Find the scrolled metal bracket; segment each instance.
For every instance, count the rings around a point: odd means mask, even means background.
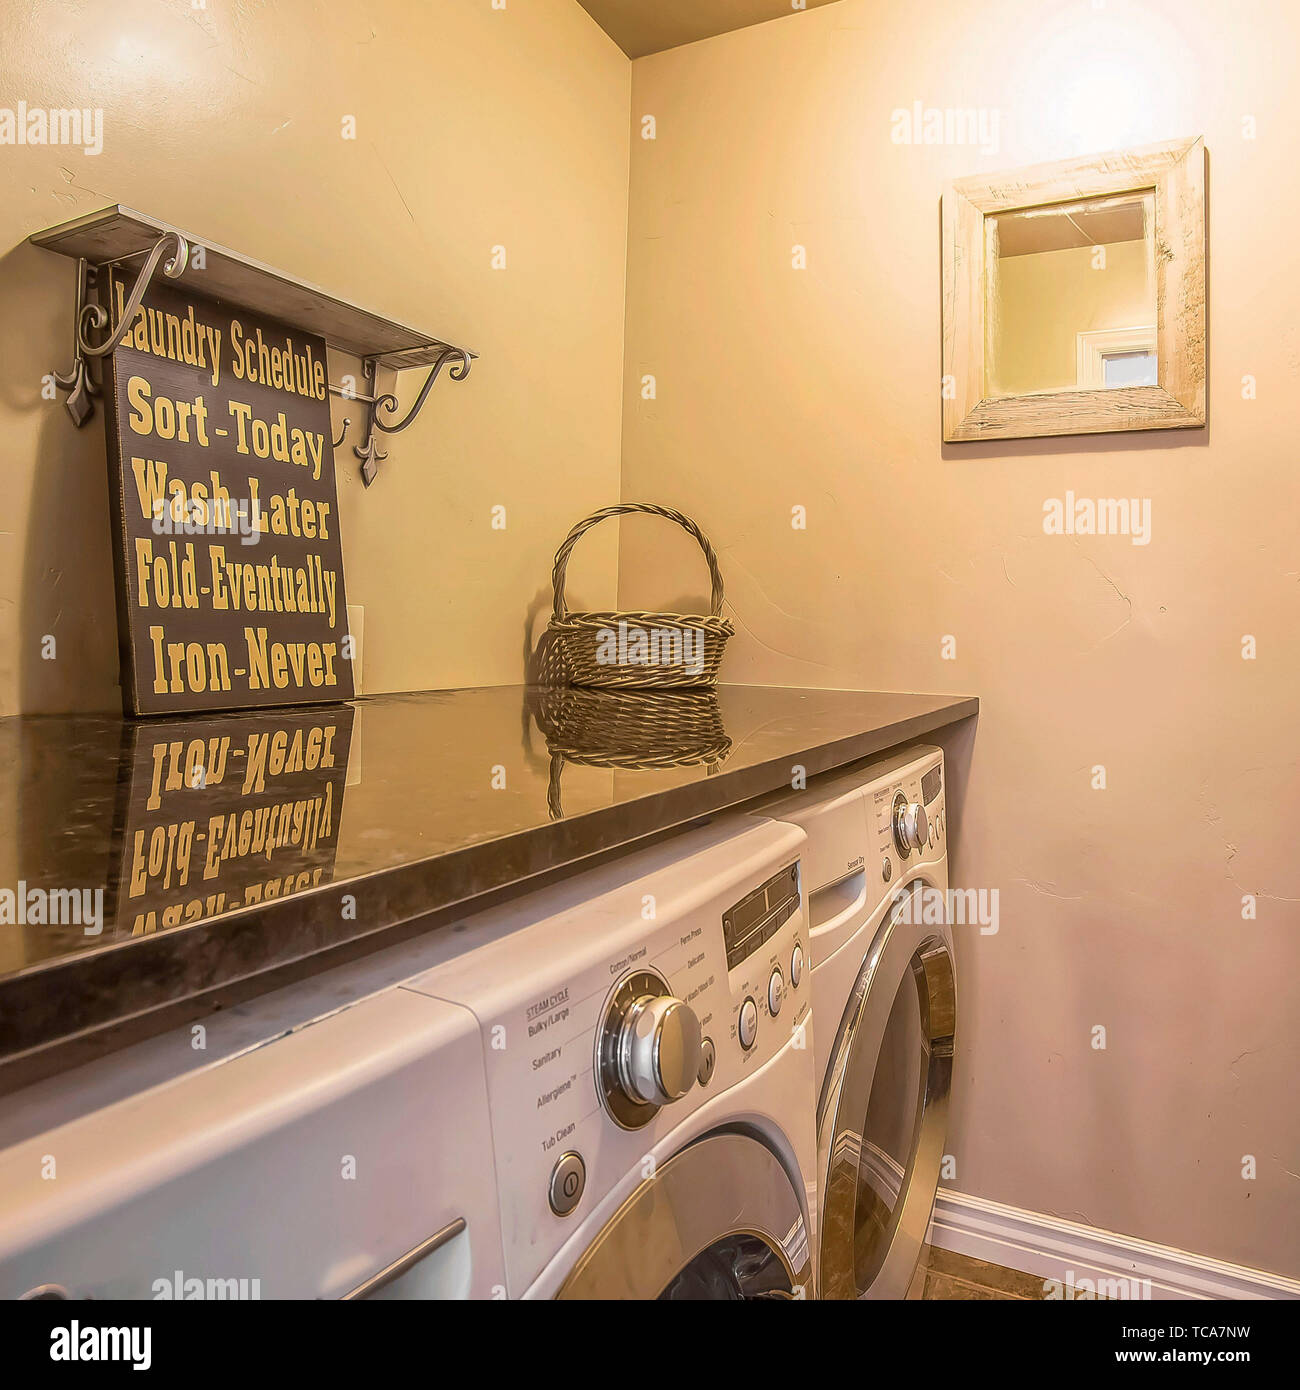
[[[172,252],[163,266],[163,273],[172,280],[183,274],[189,259],[189,243],[178,233],[169,231],[160,237],[148,254],[125,301],[118,327],[101,343],[93,343],[88,336],[89,331],[101,332],[109,322],[108,311],[92,297],[101,267],[90,264],[85,258],[79,259],[74,339],[74,361],[68,373],[52,373],[56,387],[69,393],[65,405],[75,425],[81,428],[94,414],[93,398],[100,395],[102,389],[93,379],[89,370],[89,360],[105,358],[121,342],[128,332],[163,256],[172,248]]]
[[[407,414],[399,423],[387,424],[378,418],[379,410],[395,413],[399,404],[395,395],[388,394],[378,397],[373,405],[373,425],[384,433],[393,434],[405,430],[419,414],[443,366],[453,357],[459,358],[459,363],[448,371],[449,378],[456,381],[463,380],[469,373],[472,361],[470,354],[463,349],[446,348],[433,365],[421,388],[416,400]]]
[[[388,457],[387,451],[379,447],[378,433],[395,434],[407,429],[421,412],[434,385],[444,367],[453,362],[448,371],[449,380],[462,381],[469,374],[473,359],[472,354],[463,349],[446,346],[435,360],[413,404],[402,419],[389,423],[380,418],[380,412],[395,415],[399,408],[398,398],[392,393],[362,395],[354,393],[349,394],[331,385],[334,394],[361,401],[368,406],[365,441],[353,447],[354,454],[361,462],[361,476],[367,488],[373,483],[378,471],[378,465]],[[372,392],[376,390],[378,365],[377,359],[364,359],[363,368],[367,382]],[[350,421],[345,418],[343,432],[333,444],[336,449],[343,443]]]
[[[367,358],[363,363],[365,377],[372,394],[360,398],[369,406],[368,415],[369,422],[364,443],[354,447],[354,453],[361,462],[360,470],[364,485],[368,487],[372,484],[377,473],[379,463],[387,459],[387,451],[379,449],[374,427],[376,410],[379,398],[373,393],[377,390],[378,364],[376,360]]]
[[[73,364],[67,373],[52,372],[52,379],[58,389],[69,394],[64,406],[78,429],[92,417],[94,410],[94,398],[100,396],[101,388],[90,373],[88,359],[81,347],[80,325],[83,310],[91,301],[96,282],[96,269],[84,257],[78,260],[77,298],[74,321]]]
[[[178,232],[166,232],[158,241],[149,253],[125,302],[117,328],[102,344],[94,345],[85,337],[88,329],[102,330],[108,325],[109,315],[99,303],[88,303],[80,310],[77,327],[78,346],[85,355],[98,358],[105,356],[119,344],[129,330],[160,261],[172,242],[176,249],[163,266],[163,274],[172,279],[178,278],[188,266],[189,244]]]
[[[361,475],[366,488],[372,484],[377,474],[378,464],[388,457],[387,451],[378,449],[377,440],[372,430],[367,436],[365,443],[354,447],[354,452],[361,461]]]

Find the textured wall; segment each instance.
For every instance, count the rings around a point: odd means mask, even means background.
[[[957,880],[1001,891],[998,934],[960,933],[960,1053],[951,1136],[959,1190],[1292,1275],[1299,1274],[1300,1115],[1294,1103],[1300,902],[1296,697],[1300,684],[1296,409],[1300,375],[1294,55],[1300,45],[1300,12],[1290,0],[1149,0],[1101,7],[1000,0],[996,25],[983,7],[928,0],[889,8],[848,0],[787,22],[744,31],[634,63],[633,116],[656,115],[657,140],[633,139],[623,495],[659,497],[693,512],[718,547],[740,630],[725,675],[732,681],[975,692],[983,702],[961,817]],[[950,177],[1198,133],[1210,149],[1210,428],[1202,432],[941,446],[938,197]],[[653,605],[706,590],[702,563],[661,526],[625,523],[620,560],[622,602]],[[1152,541],[1043,534],[1043,503],[1065,494],[1151,499]],[[988,147],[894,143],[894,111],[983,108]],[[1243,894],[1258,894],[1258,920],[1242,920]],[[1243,633],[1257,637],[1258,659],[1241,659]],[[808,530],[791,529],[793,506],[808,508]],[[1242,1180],[1243,1154],[1256,1157],[1258,1178]],[[944,635],[956,637],[956,660],[940,658]],[[1245,375],[1257,378],[1257,400],[1241,398]],[[1096,764],[1106,766],[1107,791],[1091,787]],[[644,375],[657,377],[657,398],[642,399]],[[807,269],[792,269],[793,246],[806,247]]]
[[[630,64],[574,0],[514,0],[502,11],[481,0],[367,0],[346,7],[318,0],[210,1],[196,10],[189,0],[0,0],[0,106],[102,108],[103,151],[91,157],[71,147],[0,145],[0,440],[0,714],[118,707],[117,670],[102,415],[78,433],[57,401],[42,400],[41,375],[69,367],[74,263],[24,244],[29,233],[117,202],[136,207],[380,311],[477,349],[481,356],[465,384],[439,383],[418,423],[389,441],[390,457],[374,487],[363,491],[349,444],[337,454],[347,599],[365,607],[364,681],[369,692],[512,682],[520,678],[529,606],[546,601],[552,553],[574,519],[618,498]],[[614,598],[616,529],[607,528],[580,549],[573,576],[577,592],[598,607]],[[491,530],[491,507],[506,506],[506,531]],[[55,635],[57,660],[41,659],[44,635]],[[356,140],[342,139],[344,115],[356,117]],[[492,269],[493,247],[505,247],[505,270]],[[409,400],[420,374],[407,374],[402,393]],[[334,379],[357,364],[335,359]]]

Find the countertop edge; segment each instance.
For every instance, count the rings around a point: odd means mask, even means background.
[[[936,707],[789,755],[417,861],[374,872],[185,927],[32,966],[0,980],[0,1014],[21,1015],[35,999],[59,998],[61,1017],[76,1020],[66,1031],[35,1037],[27,1045],[0,1056],[0,1095],[210,1012],[448,922],[674,830],[787,788],[795,760],[811,778],[901,746],[979,715],[979,697],[934,695]],[[344,894],[358,899],[353,922],[339,912]],[[118,1002],[129,989],[133,1006],[126,1012]]]

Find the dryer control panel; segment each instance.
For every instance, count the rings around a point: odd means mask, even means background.
[[[876,839],[883,882],[887,884],[893,875],[894,867],[891,856],[903,867],[920,860],[932,860],[946,851],[946,823],[942,756],[936,749],[931,758],[917,759],[898,767],[884,766],[888,773],[864,788],[868,806],[868,819]]]

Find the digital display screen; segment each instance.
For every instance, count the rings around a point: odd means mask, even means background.
[[[791,865],[723,913],[724,940],[729,970],[759,948],[798,910],[800,895],[797,865]]]
[[[923,776],[921,785],[923,802],[928,805],[937,797],[942,789],[942,770],[940,766],[936,766]]]
[[[767,911],[765,891],[761,890],[734,907],[730,914],[734,936],[739,939],[746,935],[751,927],[761,920]]]

